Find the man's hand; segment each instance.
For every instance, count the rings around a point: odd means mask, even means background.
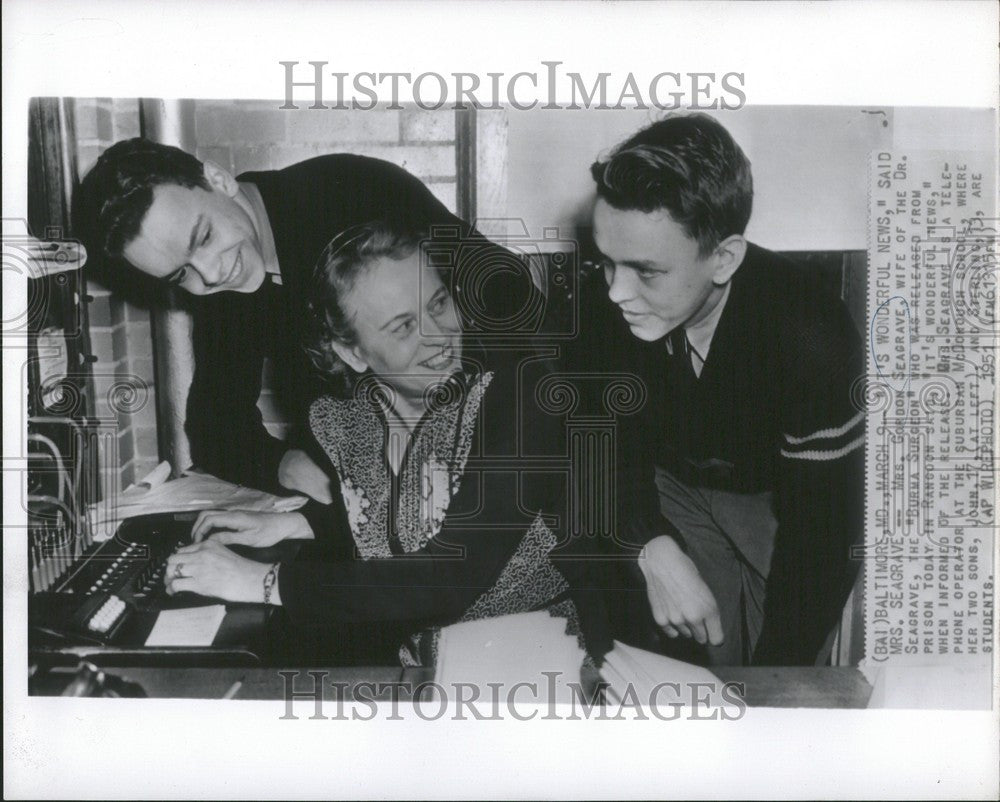
[[[332,496],[329,476],[304,451],[297,449],[289,449],[283,456],[279,465],[278,474],[279,483],[286,488],[309,496],[321,503],[328,504],[332,502]]]
[[[168,558],[164,578],[167,593],[171,595],[184,590],[233,602],[263,602],[263,581],[271,566],[241,557],[212,539],[205,542],[183,547]],[[272,594],[272,603],[280,603]]]
[[[291,539],[312,539],[314,535],[305,517],[296,512],[280,513],[225,511],[203,511],[198,517],[192,529],[192,539],[196,545],[207,538],[220,544],[240,544],[258,548],[266,548],[282,540]]]
[[[718,605],[711,591],[702,579],[695,565],[672,538],[664,535],[650,540],[639,555],[639,564],[646,581],[649,600],[655,621],[671,638],[680,635],[693,638],[700,644],[722,645],[724,639]]]

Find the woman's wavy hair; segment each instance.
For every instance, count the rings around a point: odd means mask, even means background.
[[[591,173],[597,185],[597,195],[618,210],[637,210],[647,213],[663,209],[682,227],[687,235],[698,242],[700,256],[708,256],[725,237],[745,232],[752,211],[753,189],[750,162],[729,133],[719,122],[704,114],[672,114],[638,132],[614,149],[608,159],[592,163]]]
[[[374,220],[345,229],[327,245],[315,266],[307,305],[308,315],[306,326],[305,349],[314,367],[325,377],[341,379],[349,387],[355,375],[337,355],[332,345],[335,341],[348,346],[356,344],[356,333],[343,308],[342,300],[351,290],[360,276],[379,259],[386,258],[396,260],[406,258],[414,253],[426,236],[423,230],[383,220]]]

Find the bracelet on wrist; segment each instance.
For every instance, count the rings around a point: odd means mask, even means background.
[[[278,571],[281,564],[277,562],[273,564],[265,575],[263,581],[263,603],[266,605],[270,604],[272,593],[277,580]]]

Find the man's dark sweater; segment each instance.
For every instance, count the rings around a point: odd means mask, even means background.
[[[588,357],[593,369],[617,369],[642,375],[650,395],[642,414],[623,420],[619,488],[621,536],[638,547],[660,533],[681,537],[660,515],[652,473],[657,464],[687,484],[743,493],[772,492],[778,529],[766,590],[763,630],[754,655],[755,664],[810,664],[838,617],[857,569],[848,552],[863,532],[863,416],[852,399],[863,371],[861,339],[843,303],[820,288],[814,276],[778,255],[752,245],[736,274],[700,377],[696,381],[677,356],[669,356],[664,340],[645,344],[631,336],[618,313],[606,300],[606,288],[595,288],[602,297],[584,315],[604,332]]]

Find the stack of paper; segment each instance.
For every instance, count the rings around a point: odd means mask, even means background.
[[[607,695],[614,704],[641,705],[645,707],[684,706],[721,706],[727,701],[721,698],[722,681],[707,669],[640,649],[615,641],[614,649],[605,656],[605,661],[600,670],[601,677],[608,684]]]
[[[118,496],[92,506],[90,512],[95,540],[101,540],[111,536],[121,521],[127,518],[154,513],[179,512],[206,509],[224,509],[271,512],[284,512],[296,510],[308,501],[304,496],[282,497],[227,482],[209,474],[190,472],[174,480],[169,480],[171,468],[168,462],[162,462],[142,481],[130,487]]]
[[[511,701],[518,705],[560,703],[570,703],[573,698],[573,686],[581,687],[580,668],[585,656],[576,638],[566,633],[566,620],[541,611],[459,623],[445,628],[440,633],[435,681],[449,698],[456,698],[456,683],[471,683],[481,688],[480,700],[495,698],[500,702]]]

